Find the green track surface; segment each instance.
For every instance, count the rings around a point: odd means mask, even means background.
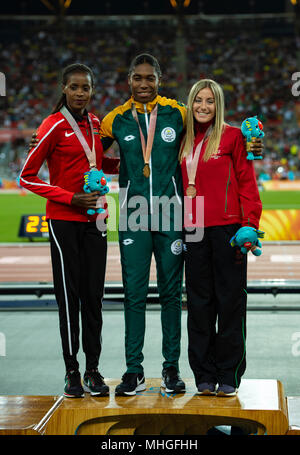
[[[0,242],[28,242],[28,238],[22,238],[18,237],[21,216],[26,214],[44,214],[46,201],[45,199],[33,194],[26,193],[26,195],[16,194],[6,194],[2,193],[0,196]],[[300,209],[300,191],[265,191],[260,192],[264,210],[279,209]],[[116,226],[118,221],[110,207],[110,215],[108,234],[108,241],[117,241],[118,237]],[[113,198],[115,207],[118,208],[118,195],[110,192],[109,197]],[[45,239],[35,239],[34,242],[45,241]],[[110,201],[108,198],[109,206],[111,207]]]
[[[27,193],[24,195],[18,194],[0,194],[0,243],[7,242],[29,242],[29,238],[21,238],[18,236],[21,218],[24,215],[45,214],[46,199],[34,194]],[[108,231],[108,241],[117,241],[118,237],[116,230]],[[114,200],[117,207],[118,195],[111,193],[110,195]],[[44,242],[49,240],[47,239],[35,238],[33,242]],[[112,215],[110,219],[114,219]]]

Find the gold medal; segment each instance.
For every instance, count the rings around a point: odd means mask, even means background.
[[[150,174],[150,168],[148,163],[147,162],[144,166],[143,171],[143,175],[147,178],[149,178]]]
[[[139,129],[142,149],[143,153],[144,163],[143,174],[145,178],[150,178],[150,169],[149,164],[153,142],[154,138],[157,115],[158,106],[156,104],[152,111],[150,115],[150,119],[148,131],[147,143],[146,144],[145,139],[139,123],[138,117],[135,105],[136,104],[132,103],[132,109],[131,109],[133,117],[137,124]]]
[[[194,198],[196,195],[196,187],[193,185],[189,185],[186,190],[186,193],[187,197],[192,198]]]

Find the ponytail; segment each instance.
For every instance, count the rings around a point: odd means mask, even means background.
[[[60,111],[63,106],[66,105],[66,95],[63,93],[52,110],[51,114],[53,114]]]

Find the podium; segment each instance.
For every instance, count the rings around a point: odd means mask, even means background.
[[[119,381],[115,379],[105,379],[111,390],[109,397],[93,397],[86,393],[85,398],[72,399],[61,396],[53,397],[28,397],[26,406],[26,397],[7,397],[6,412],[0,412],[0,434],[33,434],[56,435],[205,435],[210,428],[222,425],[239,427],[244,434],[273,435],[288,435],[289,421],[287,402],[281,382],[276,380],[259,380],[243,379],[237,395],[233,397],[201,396],[197,394],[193,379],[185,379],[187,392],[180,394],[168,394],[160,386],[160,379],[146,379],[147,389],[131,397],[119,397],[114,395],[114,390]],[[0,411],[3,411],[5,398],[0,399]],[[19,398],[20,406],[23,399],[23,406],[17,411]],[[14,413],[12,403],[15,399]],[[11,402],[9,411],[9,398]]]
[[[84,399],[65,399],[55,410],[45,429],[45,434],[88,435],[197,435],[206,434],[209,428],[220,425],[228,425],[240,427],[246,434],[262,434],[273,435],[286,434],[288,427],[288,418],[287,407],[282,384],[275,380],[242,380],[238,394],[234,397],[201,396],[196,394],[196,388],[193,380],[186,380],[186,392],[182,394],[166,394],[164,389],[160,388],[160,379],[150,379],[146,381],[147,389],[132,397],[119,397],[114,395],[114,390],[119,381],[110,379],[106,381],[110,388],[110,397],[93,397],[86,395]]]

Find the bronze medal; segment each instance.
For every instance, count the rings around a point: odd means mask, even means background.
[[[187,197],[192,198],[194,198],[196,195],[196,187],[193,185],[189,185],[186,190],[186,193]]]
[[[144,166],[143,171],[143,175],[147,178],[149,178],[150,174],[150,168],[148,163],[147,162]]]
[[[195,148],[194,153],[193,152],[193,146],[191,149],[186,159],[186,164],[188,180],[188,185],[186,191],[186,196],[191,199],[197,197],[197,191],[195,185],[196,176],[197,168],[202,148],[203,144],[210,134],[212,128],[210,125],[205,134],[203,139],[199,142]]]

